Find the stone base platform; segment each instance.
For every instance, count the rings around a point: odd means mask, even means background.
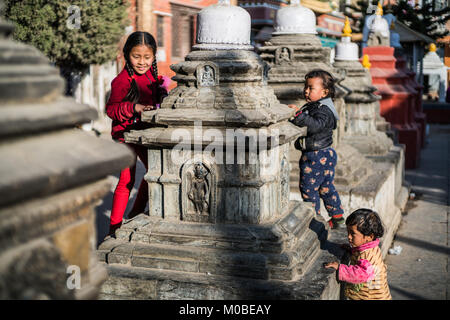
[[[101,289],[100,299],[338,299],[340,286],[335,279],[335,272],[323,268],[323,263],[343,257],[343,251],[334,243],[328,239],[330,232],[325,221],[320,217],[313,217],[313,211],[309,205],[291,200],[289,213],[272,224],[262,225],[236,225],[169,222],[155,219],[142,214],[124,224],[116,233],[117,239],[112,238],[102,243],[98,250],[99,259],[104,262],[109,274],[109,278]],[[345,235],[332,232],[333,238],[340,237],[339,243],[345,242]]]

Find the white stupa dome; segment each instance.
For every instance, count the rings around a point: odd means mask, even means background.
[[[206,7],[198,13],[197,20],[197,45],[193,48],[212,49],[246,49],[251,50],[254,48],[250,44],[251,20],[249,13],[241,7],[230,5],[229,0],[219,0],[219,3]]]
[[[291,0],[291,5],[280,9],[277,11],[274,35],[287,34],[317,34],[316,27],[316,19],[315,15],[313,11],[301,5],[299,0]]]
[[[357,61],[359,60],[359,50],[358,45],[352,42],[351,41],[351,37],[342,37],[340,42],[336,44],[335,49],[335,60]]]

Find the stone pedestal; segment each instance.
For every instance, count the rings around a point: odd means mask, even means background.
[[[292,103],[300,106],[305,104],[303,91],[306,73],[315,69],[322,69],[331,73],[337,80],[334,102],[339,114],[338,127],[334,134],[334,147],[338,154],[338,160],[336,168],[335,182],[346,216],[358,208],[365,207],[377,210],[388,229],[382,243],[382,250],[385,255],[400,221],[400,210],[396,204],[396,196],[402,190],[403,172],[403,148],[393,146],[392,141],[376,129],[376,104],[371,104],[379,99],[373,95],[374,88],[370,85],[370,78],[365,77],[365,72],[358,60],[358,51],[346,55],[336,52],[336,60],[342,59],[334,67],[329,64],[329,48],[322,47],[319,38],[314,34],[303,33],[301,28],[292,32],[288,27],[285,32],[274,32],[271,39],[258,49],[261,56],[269,65],[268,82],[282,103]],[[291,147],[291,164],[293,168],[291,175],[292,189],[298,192],[299,175],[298,164],[301,152]],[[356,45],[350,42],[348,35],[339,45],[343,47],[350,47],[354,49]],[[301,24],[302,19],[293,19],[289,20]],[[299,200],[300,194],[290,193]],[[377,163],[376,158],[384,160]],[[388,157],[392,158],[392,162],[387,160]]]
[[[1,163],[0,170],[1,180],[0,217],[0,299],[96,299],[101,285],[107,278],[106,269],[98,262],[95,249],[96,243],[95,213],[94,208],[110,189],[110,184],[106,177],[133,163],[132,153],[124,146],[88,134],[75,127],[95,119],[96,111],[88,106],[75,103],[74,99],[62,97],[63,81],[58,72],[42,54],[32,47],[10,40],[8,36],[13,28],[0,20],[0,62],[3,66],[0,72],[0,138],[2,142],[0,149]]]
[[[376,47],[367,47],[363,49],[363,54],[369,55],[372,66],[370,69],[373,85],[379,90],[375,93],[381,96],[380,105],[381,116],[391,123],[392,127],[397,131],[399,143],[405,144],[406,148],[405,153],[405,168],[410,169],[417,167],[420,161],[421,139],[420,126],[414,119],[415,105],[412,97],[418,93],[411,87],[407,86],[408,76],[400,70],[395,68],[396,60],[394,56],[394,48],[385,46],[378,46]]]
[[[275,93],[280,101],[287,104],[292,103],[300,106],[306,103],[303,96],[304,77],[307,72],[319,68],[329,72],[342,82],[343,74],[329,64],[329,48],[322,47],[317,36],[301,34],[295,35],[274,35],[264,46],[259,48],[260,57],[269,64],[268,84],[273,88]],[[357,149],[344,142],[346,111],[344,96],[349,92],[338,83],[334,102],[340,118],[338,126],[333,135],[334,147],[338,154],[338,161],[335,180],[346,214],[350,213],[355,206],[351,204],[352,198],[351,194],[355,191],[358,185],[364,184],[364,180],[373,173],[370,160],[364,161],[357,160],[364,158]],[[298,163],[301,153],[291,145],[291,163],[292,169],[291,174],[292,192],[297,192],[297,199],[301,198],[298,190],[299,174]],[[290,61],[281,60],[278,55],[285,47],[292,51]]]

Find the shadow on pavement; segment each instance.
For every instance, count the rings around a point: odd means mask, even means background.
[[[450,255],[450,250],[449,248],[444,246],[438,245],[425,241],[399,235],[396,235],[395,240],[396,242],[399,241],[418,247],[420,247],[427,250],[441,253],[445,254]]]
[[[407,297],[409,301],[411,299],[414,300],[428,300],[428,299],[424,297],[411,292],[405,290],[395,286],[393,286],[390,284],[389,283],[389,287],[391,291],[394,291],[401,295],[405,296],[405,299],[395,299],[398,300],[406,300]]]

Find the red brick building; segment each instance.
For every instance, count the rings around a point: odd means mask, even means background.
[[[159,74],[171,77],[175,75],[169,65],[181,62],[190,51],[195,42],[197,13],[204,8],[210,5],[218,2],[218,0],[128,0],[130,3],[129,11],[130,27],[130,31],[145,31],[149,32],[157,39],[158,45],[157,57]],[[176,87],[176,83],[171,83],[170,88]],[[237,0],[231,0],[231,3],[236,5]]]

